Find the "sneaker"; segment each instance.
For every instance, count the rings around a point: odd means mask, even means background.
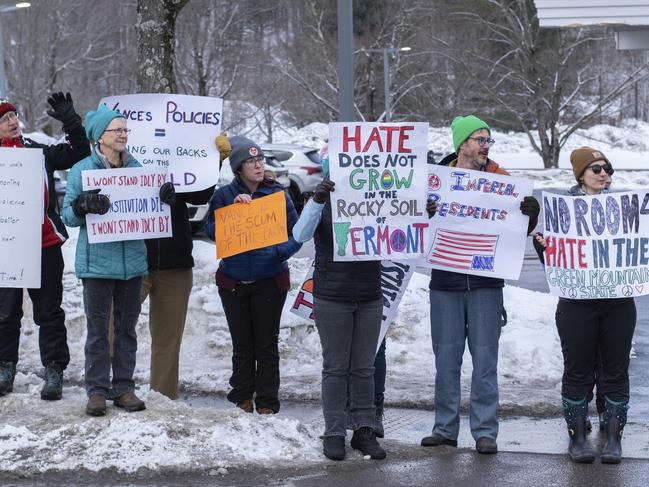
[[[140,411],[146,409],[145,403],[137,397],[133,391],[129,391],[119,396],[113,400],[113,403],[116,407],[125,409],[126,411],[131,412]]]
[[[250,399],[246,399],[242,401],[241,401],[236,404],[237,407],[248,413],[253,413],[254,409],[253,401]]]
[[[62,397],[62,391],[63,371],[60,365],[56,363],[51,363],[46,366],[44,377],[44,385],[41,391],[41,399],[46,400],[60,400]]]
[[[377,442],[375,433],[373,429],[369,427],[362,427],[354,431],[351,441],[352,448],[360,451],[364,455],[369,455],[371,459],[382,459],[386,458],[386,452]]]
[[[86,407],[85,411],[87,415],[92,416],[104,416],[106,413],[106,400],[105,396],[98,394],[94,394],[89,397]]]
[[[431,435],[433,436],[424,437],[421,441],[421,446],[425,447],[448,446],[457,447],[457,440],[448,439],[436,434]]]
[[[485,454],[493,454],[497,453],[497,443],[494,439],[487,437],[480,437],[476,442],[476,449],[478,453]]]
[[[339,461],[344,460],[346,455],[345,446],[345,436],[325,436],[323,439],[323,452],[326,457],[332,460]]]
[[[16,369],[16,364],[12,362],[6,362],[2,361],[4,362],[0,362],[0,396],[13,391],[13,385],[15,377]]]

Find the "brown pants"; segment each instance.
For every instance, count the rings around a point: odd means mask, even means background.
[[[186,319],[189,298],[193,282],[193,273],[191,268],[151,271],[143,278],[139,300],[143,303],[149,296],[149,324],[151,341],[150,387],[171,399],[176,399],[178,395],[179,365],[179,355]],[[109,326],[109,346],[112,354],[114,333],[112,311]]]
[[[157,391],[172,399],[176,399],[178,395],[179,365],[179,355],[186,319],[189,297],[192,289],[193,277],[192,268],[152,271],[143,279],[140,298],[142,302],[149,296],[149,325],[151,337],[151,355],[150,384],[152,389]]]

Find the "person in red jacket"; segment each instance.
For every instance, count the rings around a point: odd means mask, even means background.
[[[41,288],[27,290],[32,301],[34,322],[39,326],[39,341],[41,361],[45,369],[45,380],[40,397],[45,400],[61,400],[63,372],[70,360],[65,323],[65,313],[61,307],[63,290],[62,281],[64,266],[61,246],[69,237],[59,216],[53,175],[55,170],[66,170],[90,154],[90,148],[80,116],[75,111],[70,93],[59,92],[51,95],[47,100],[51,107],[47,114],[63,123],[63,130],[67,136],[67,142],[53,145],[44,145],[22,136],[17,109],[10,101],[0,100],[0,146],[34,148],[43,150],[45,166],[43,190],[44,194],[44,211],[42,233]],[[18,357],[23,298],[23,290],[14,288],[0,288],[0,396],[12,391]]]

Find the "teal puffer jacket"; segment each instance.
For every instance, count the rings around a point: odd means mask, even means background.
[[[62,212],[63,222],[70,227],[80,227],[76,250],[75,271],[78,278],[93,278],[126,280],[147,274],[147,255],[144,240],[139,240],[89,244],[88,240],[85,217],[77,217],[73,210],[73,203],[82,191],[81,171],[105,168],[101,160],[94,150],[92,154],[74,165],[68,175],[66,192]],[[125,153],[126,157],[124,167],[141,167],[140,163],[129,154]]]

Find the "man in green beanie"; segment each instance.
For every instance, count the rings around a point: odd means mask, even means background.
[[[435,422],[431,436],[422,439],[422,446],[456,445],[459,431],[460,381],[462,359],[467,339],[472,357],[473,369],[470,403],[470,427],[479,453],[496,453],[498,428],[497,414],[498,404],[497,364],[498,358],[498,346],[501,328],[506,323],[506,314],[503,304],[503,294],[504,280],[432,269],[430,282],[431,332],[436,368],[435,391]],[[488,157],[490,147],[495,143],[488,124],[474,115],[456,117],[451,125],[454,148],[456,152],[445,157],[439,164],[465,169],[508,175],[509,173]],[[520,206],[521,212],[529,217],[528,234],[536,227],[540,206],[533,196],[526,196]]]

